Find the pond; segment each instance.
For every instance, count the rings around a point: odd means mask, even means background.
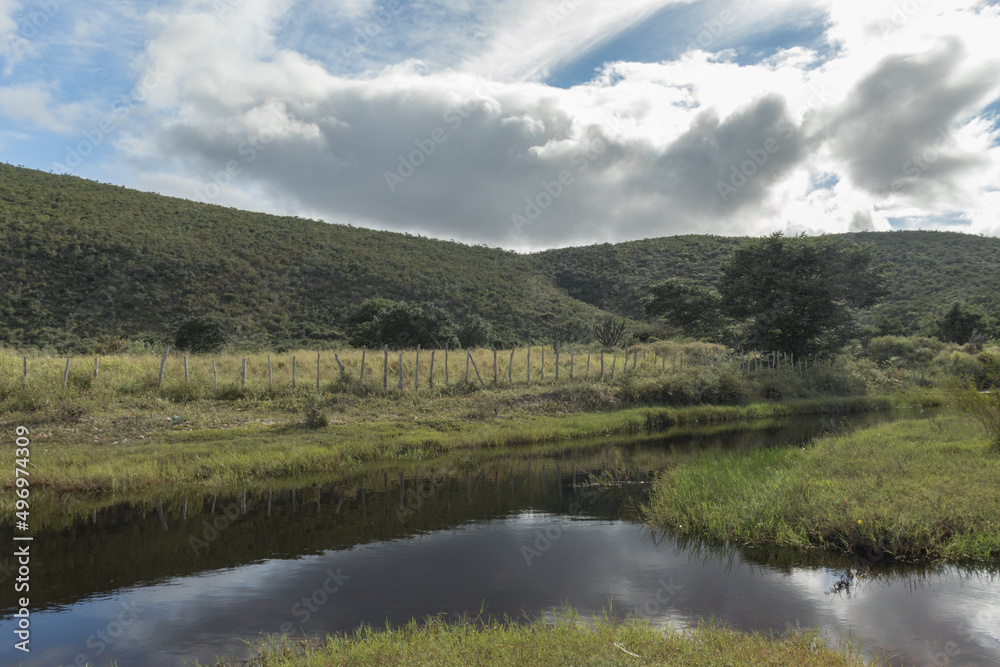
[[[118,664],[157,667],[211,662],[217,656],[247,657],[247,641],[266,633],[321,635],[436,615],[457,622],[483,617],[555,617],[567,605],[586,616],[609,610],[616,616],[634,615],[682,629],[708,616],[741,630],[783,633],[819,626],[831,642],[848,636],[863,643],[866,655],[879,650],[897,664],[1000,665],[1000,577],[994,568],[952,566],[898,567],[873,559],[852,559],[815,553],[755,552],[693,542],[649,531],[637,517],[655,473],[694,453],[766,446],[796,446],[826,430],[846,428],[840,420],[809,418],[738,430],[690,429],[629,441],[610,439],[482,459],[470,454],[399,468],[381,467],[354,478],[312,479],[300,486],[276,483],[218,496],[156,498],[68,516],[33,533],[31,655],[13,649],[14,594],[9,574],[2,587],[2,665]],[[890,416],[851,417],[850,426]],[[11,545],[12,528],[4,527],[4,536]]]

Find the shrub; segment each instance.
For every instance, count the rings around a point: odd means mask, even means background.
[[[909,362],[924,363],[931,361],[934,357],[946,344],[935,338],[923,337],[883,336],[872,339],[869,345],[868,351],[871,358],[880,363],[885,363],[895,358],[903,359]]]
[[[995,389],[1000,388],[1000,353],[989,350],[984,350],[978,357],[978,362],[980,370],[976,377],[977,385],[980,389]]]
[[[238,331],[238,325],[231,319],[212,315],[191,318],[182,323],[175,333],[175,343],[178,348],[194,352],[216,352],[221,350],[232,342]]]
[[[1000,452],[1000,390],[995,389],[988,392],[980,392],[973,380],[966,385],[960,385],[957,392],[959,406],[964,410],[971,413],[984,427],[991,442],[991,448]],[[1000,384],[1000,377],[995,375],[990,378],[994,384]]]
[[[308,428],[315,429],[319,429],[327,427],[329,423],[328,418],[323,408],[323,404],[317,400],[313,400],[306,403],[304,411],[305,413],[305,423]]]
[[[93,353],[99,355],[120,355],[130,351],[130,343],[127,339],[117,336],[105,335],[100,337],[93,347]]]
[[[457,332],[460,343],[463,348],[480,348],[489,344],[496,335],[493,326],[486,320],[477,314],[473,313],[467,315],[462,325]]]

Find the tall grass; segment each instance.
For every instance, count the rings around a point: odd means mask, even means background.
[[[1000,556],[1000,457],[985,447],[972,419],[957,412],[940,418],[896,422],[838,437],[824,437],[805,449],[769,449],[689,460],[666,472],[657,483],[645,512],[650,523],[731,543],[834,548],[848,553],[877,554],[901,560],[989,561]]]

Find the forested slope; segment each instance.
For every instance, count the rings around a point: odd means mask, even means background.
[[[166,341],[184,318],[214,312],[238,318],[249,328],[266,331],[274,342],[287,345],[339,339],[344,315],[367,297],[436,302],[458,319],[471,311],[514,330],[520,337],[539,336],[598,318],[598,311],[564,294],[514,252],[295,218],[252,213],[0,164],[0,344],[65,346],[73,341],[109,334]]]
[[[178,325],[190,316],[218,313],[239,319],[247,330],[263,333],[272,344],[284,347],[342,340],[344,318],[362,301],[373,296],[441,305],[458,321],[473,312],[525,339],[581,337],[605,311],[642,318],[640,300],[650,283],[677,275],[713,285],[721,265],[743,239],[692,235],[552,250],[528,255],[497,249],[295,218],[247,212],[0,164],[0,344],[82,349],[104,334],[149,341],[169,341]],[[848,235],[855,240],[876,244],[880,261],[892,263],[891,294],[872,317],[893,333],[926,333],[954,300],[983,306],[1000,321],[1000,239],[942,232],[910,231]]]

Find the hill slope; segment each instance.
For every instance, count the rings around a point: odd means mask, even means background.
[[[436,302],[457,318],[473,311],[528,338],[597,318],[598,310],[566,295],[515,252],[300,219],[245,212],[0,164],[0,344],[60,346],[108,334],[168,341],[179,323],[188,317],[216,311],[236,317],[250,327],[266,331],[274,341],[287,345],[338,340],[344,315],[366,298],[375,297]]]
[[[713,285],[722,263],[743,239],[708,236],[683,236],[552,250],[528,255],[496,249],[288,217],[252,213],[0,164],[0,344],[83,350],[102,334],[166,342],[186,317],[216,312],[236,317],[250,329],[266,332],[277,346],[288,346],[341,340],[343,318],[363,300],[374,296],[437,303],[458,319],[474,312],[524,338],[574,338],[606,311],[642,318],[640,300],[649,284],[670,276],[686,276]],[[925,332],[949,304],[959,299],[984,306],[1000,321],[1000,240],[953,233],[915,231],[848,235],[855,240],[876,244],[882,261],[893,263],[892,294],[877,314],[883,321],[894,320],[908,333]]]
[[[892,232],[846,234],[853,241],[875,244],[879,261],[891,264],[890,296],[878,310],[886,317],[892,316],[904,320],[911,333],[924,329],[953,301],[967,301],[984,307],[1000,320],[1000,239],[948,232],[920,231]],[[531,255],[536,267],[550,277],[556,286],[574,297],[593,305],[636,317],[642,316],[639,300],[646,292],[649,284],[672,276],[689,277],[710,285],[715,284],[721,265],[743,239],[709,236],[676,236],[628,242],[551,250]]]

